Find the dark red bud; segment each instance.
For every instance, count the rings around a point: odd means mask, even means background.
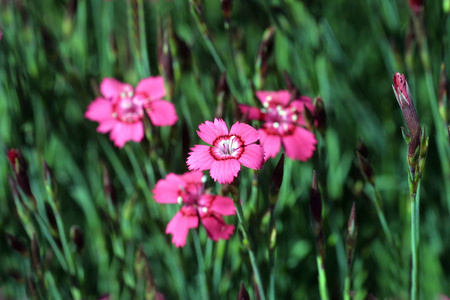
[[[416,15],[423,11],[423,7],[424,9],[425,0],[409,0],[409,5],[411,9]]]
[[[238,294],[237,300],[250,300],[249,294],[246,289],[243,282],[241,282],[241,284]]]

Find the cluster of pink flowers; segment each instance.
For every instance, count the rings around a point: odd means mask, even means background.
[[[226,224],[223,218],[224,215],[233,215],[236,213],[234,204],[232,199],[228,197],[211,195],[204,192],[204,186],[206,179],[201,171],[197,171],[185,173],[184,175],[168,174],[166,178],[158,181],[153,191],[155,201],[159,203],[177,203],[183,205],[180,210],[167,225],[166,233],[173,235],[172,241],[177,247],[181,247],[185,245],[189,228],[198,228],[199,218],[202,223],[207,233],[208,237],[215,241],[222,239],[228,239],[234,231],[234,226]]]
[[[241,112],[251,120],[258,120],[264,122],[262,128],[259,129],[261,146],[264,148],[266,160],[275,157],[280,150],[282,144],[287,156],[294,160],[305,161],[312,157],[315,150],[316,140],[315,135],[310,131],[303,127],[305,123],[303,116],[303,112],[306,106],[312,113],[314,109],[311,98],[304,96],[290,102],[290,93],[287,91],[260,91],[255,94],[262,104],[263,108],[252,107],[245,105],[239,105]]]
[[[236,122],[229,130],[224,120],[218,119],[200,124],[197,134],[207,145],[195,145],[191,150],[186,162],[191,172],[182,175],[170,174],[158,181],[153,191],[155,201],[159,203],[177,203],[182,205],[179,211],[167,225],[166,233],[172,235],[172,241],[178,248],[185,245],[189,229],[198,227],[200,220],[206,230],[208,237],[215,241],[219,239],[228,239],[234,231],[234,226],[225,223],[223,216],[236,214],[233,199],[209,194],[204,191],[205,178],[201,171],[208,170],[212,178],[221,184],[230,183],[237,177],[242,165],[251,169],[260,170],[267,159],[275,157],[283,145],[287,156],[295,160],[305,161],[311,157],[315,149],[316,140],[314,134],[303,127],[305,123],[302,113],[306,106],[312,113],[314,108],[310,97],[304,97],[291,101],[288,91],[261,91],[256,93],[263,106],[261,109],[244,105],[239,106],[242,112],[251,120],[258,120],[264,122],[259,131],[247,124]],[[123,147],[126,142],[131,141],[140,142],[144,136],[143,118],[146,113],[154,126],[169,126],[175,124],[178,118],[173,104],[162,99],[165,95],[165,91],[163,77],[148,77],[140,81],[134,90],[131,85],[109,78],[104,78],[100,86],[102,96],[94,100],[89,106],[85,114],[86,118],[100,123],[96,131],[103,133],[110,132],[110,138],[117,147]]]
[[[175,124],[178,119],[174,105],[171,103],[162,99],[165,95],[165,90],[163,78],[160,76],[156,77],[151,77],[141,80],[134,91],[131,85],[120,82],[112,78],[104,78],[100,86],[100,90],[103,96],[98,98],[91,103],[84,117],[100,123],[96,131],[103,133],[110,132],[110,137],[117,147],[123,147],[126,142],[131,141],[140,142],[144,136],[144,128],[142,120],[144,116],[144,111],[148,115],[153,125],[158,126],[170,126]]]

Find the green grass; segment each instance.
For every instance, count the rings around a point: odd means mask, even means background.
[[[319,299],[319,289],[315,244],[310,223],[309,195],[313,169],[317,169],[323,200],[323,221],[326,249],[325,268],[330,299],[342,299],[346,271],[346,234],[351,205],[355,200],[358,231],[351,277],[357,300],[371,293],[380,298],[409,299],[411,260],[407,150],[400,128],[405,124],[391,88],[393,73],[402,71],[408,79],[421,123],[430,135],[428,158],[421,184],[420,239],[420,299],[437,299],[438,294],[450,295],[450,221],[449,178],[444,177],[449,149],[446,122],[434,113],[432,101],[437,99],[441,63],[448,65],[449,28],[448,15],[439,1],[427,1],[424,13],[431,68],[424,67],[418,42],[412,42],[411,59],[407,61],[405,40],[411,16],[407,1],[374,0],[352,1],[296,1],[292,0],[234,1],[229,32],[225,29],[219,1],[203,1],[203,14],[198,21],[191,12],[189,1],[102,1],[23,1],[2,1],[0,5],[0,27],[3,33],[0,43],[0,147],[4,153],[11,148],[19,149],[29,164],[28,172],[37,207],[25,223],[19,216],[8,180],[12,173],[6,155],[0,155],[0,298],[67,299],[71,298],[96,299],[108,292],[113,299],[143,298],[143,281],[148,280],[168,299],[235,299],[242,281],[255,300],[250,260],[238,229],[228,241],[212,242],[203,229],[189,234],[185,248],[177,249],[165,233],[165,226],[179,208],[154,202],[151,192],[156,182],[170,172],[181,173],[187,171],[185,160],[190,147],[201,142],[195,131],[206,120],[213,120],[218,100],[216,90],[221,74],[225,69],[233,98],[242,103],[256,105],[253,89],[258,49],[264,32],[270,25],[275,27],[274,48],[267,62],[267,73],[262,90],[286,89],[283,72],[287,71],[303,95],[323,97],[327,114],[327,127],[324,137],[317,133],[318,149],[314,159],[304,163],[286,158],[283,182],[274,214],[277,233],[275,272],[275,294],[277,299]],[[168,29],[174,72],[172,101],[180,119],[173,127],[151,129],[151,140],[128,144],[122,149],[116,148],[106,135],[96,132],[96,123],[83,118],[88,104],[99,95],[98,85],[104,77],[113,77],[136,86],[141,78],[162,74],[157,48],[163,31]],[[268,161],[258,175],[258,190],[251,187],[252,170],[241,170],[240,196],[266,294],[269,289],[268,227],[268,188],[278,157]],[[372,202],[373,190],[360,173],[355,152],[358,141],[365,142],[374,169],[376,186],[381,195],[383,211],[395,243],[391,245],[385,235]],[[5,232],[20,238],[30,252],[33,244],[27,232],[35,232],[41,261],[40,271],[35,270],[31,253],[23,257],[8,245]],[[57,191],[53,200],[46,191],[42,159],[52,168]],[[52,229],[44,205],[53,202],[61,217],[60,231]],[[105,168],[117,193],[117,206],[113,205],[102,189]],[[79,253],[68,234],[74,224],[84,233],[85,248]],[[136,259],[139,247],[144,251],[153,280],[149,279]],[[231,98],[225,101],[225,119],[229,125],[235,122]],[[221,186],[208,179],[207,186],[219,194]],[[238,224],[237,217],[227,217],[227,223]]]

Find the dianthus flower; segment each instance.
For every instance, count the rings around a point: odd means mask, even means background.
[[[256,169],[261,169],[264,162],[264,150],[259,144],[255,144],[258,140],[260,135],[257,130],[249,125],[237,122],[233,125],[229,131],[225,122],[221,119],[214,119],[214,122],[207,121],[199,126],[197,133],[202,140],[213,146],[201,145],[196,145],[192,148],[187,161],[188,168],[191,170],[210,170],[210,174],[212,178],[220,183],[231,183],[240,171],[241,164],[249,168]]]
[[[144,116],[144,110],[147,114],[154,126],[169,126],[174,124],[178,119],[174,105],[167,101],[161,99],[165,94],[164,80],[161,76],[146,78],[140,81],[134,91],[131,85],[120,82],[112,78],[105,78],[101,83],[100,90],[103,97],[99,97],[90,104],[85,114],[86,118],[100,123],[96,131],[103,133],[110,132],[110,137],[116,146],[122,148],[126,142],[131,141],[140,142],[144,136],[144,128],[142,120]]]
[[[312,132],[303,127],[305,124],[302,113],[306,106],[312,113],[314,109],[311,98],[304,96],[290,102],[290,93],[287,91],[258,91],[256,95],[263,105],[261,109],[244,105],[239,105],[241,112],[246,115],[251,120],[259,120],[264,122],[262,128],[259,129],[260,135],[260,141],[265,153],[265,159],[271,158],[275,157],[280,150],[282,144],[285,150],[287,156],[294,160],[298,160],[305,161],[312,157],[315,150],[316,138]]]
[[[166,230],[166,234],[172,234],[172,242],[177,247],[181,247],[185,245],[189,229],[198,227],[199,219],[202,223],[206,231],[209,238],[215,241],[222,239],[228,239],[234,231],[234,226],[226,224],[222,215],[232,215],[236,214],[235,207],[232,199],[228,197],[211,195],[204,192],[204,185],[206,178],[201,171],[195,171],[179,175],[172,173],[168,174],[165,178],[158,181],[153,191],[155,201],[159,203],[177,203],[183,205],[168,224]]]

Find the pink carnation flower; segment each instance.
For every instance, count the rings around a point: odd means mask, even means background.
[[[236,213],[234,204],[232,199],[228,197],[211,195],[204,193],[204,183],[206,179],[201,171],[195,171],[179,175],[171,173],[166,176],[166,178],[158,181],[153,191],[155,201],[159,203],[177,203],[183,205],[168,224],[166,230],[166,234],[172,234],[172,241],[177,247],[181,247],[185,245],[187,236],[189,229],[198,227],[199,219],[202,223],[206,231],[209,238],[215,241],[222,239],[228,239],[234,231],[234,226],[226,224],[222,215],[233,215]]]
[[[288,91],[260,91],[256,93],[263,106],[262,109],[245,105],[238,105],[243,114],[247,115],[250,120],[259,120],[264,122],[263,126],[259,129],[260,135],[260,141],[265,153],[265,159],[271,158],[275,157],[280,150],[282,144],[287,156],[294,160],[305,161],[312,157],[316,147],[316,138],[312,132],[304,128],[305,124],[302,113],[306,106],[313,113],[314,107],[310,97],[302,96],[296,100],[290,101],[290,95]]]
[[[260,145],[256,144],[260,136],[257,130],[246,124],[236,122],[231,128],[229,132],[226,123],[221,119],[214,119],[214,122],[207,121],[199,126],[197,133],[201,139],[212,146],[202,145],[195,145],[192,149],[187,160],[187,164],[190,170],[210,170],[210,174],[212,178],[220,183],[231,183],[240,171],[241,164],[249,168],[256,169],[261,169],[264,162],[264,151]]]
[[[134,91],[131,85],[120,82],[112,78],[106,78],[101,82],[100,89],[103,96],[98,98],[91,103],[84,116],[88,119],[99,122],[97,132],[106,133],[110,131],[110,137],[116,146],[122,148],[126,142],[131,141],[140,142],[144,136],[144,128],[142,120],[145,111],[149,117],[153,125],[158,126],[169,126],[174,124],[178,119],[174,105],[171,103],[161,99],[165,94],[164,79],[160,76],[155,77],[151,77],[141,80]]]

